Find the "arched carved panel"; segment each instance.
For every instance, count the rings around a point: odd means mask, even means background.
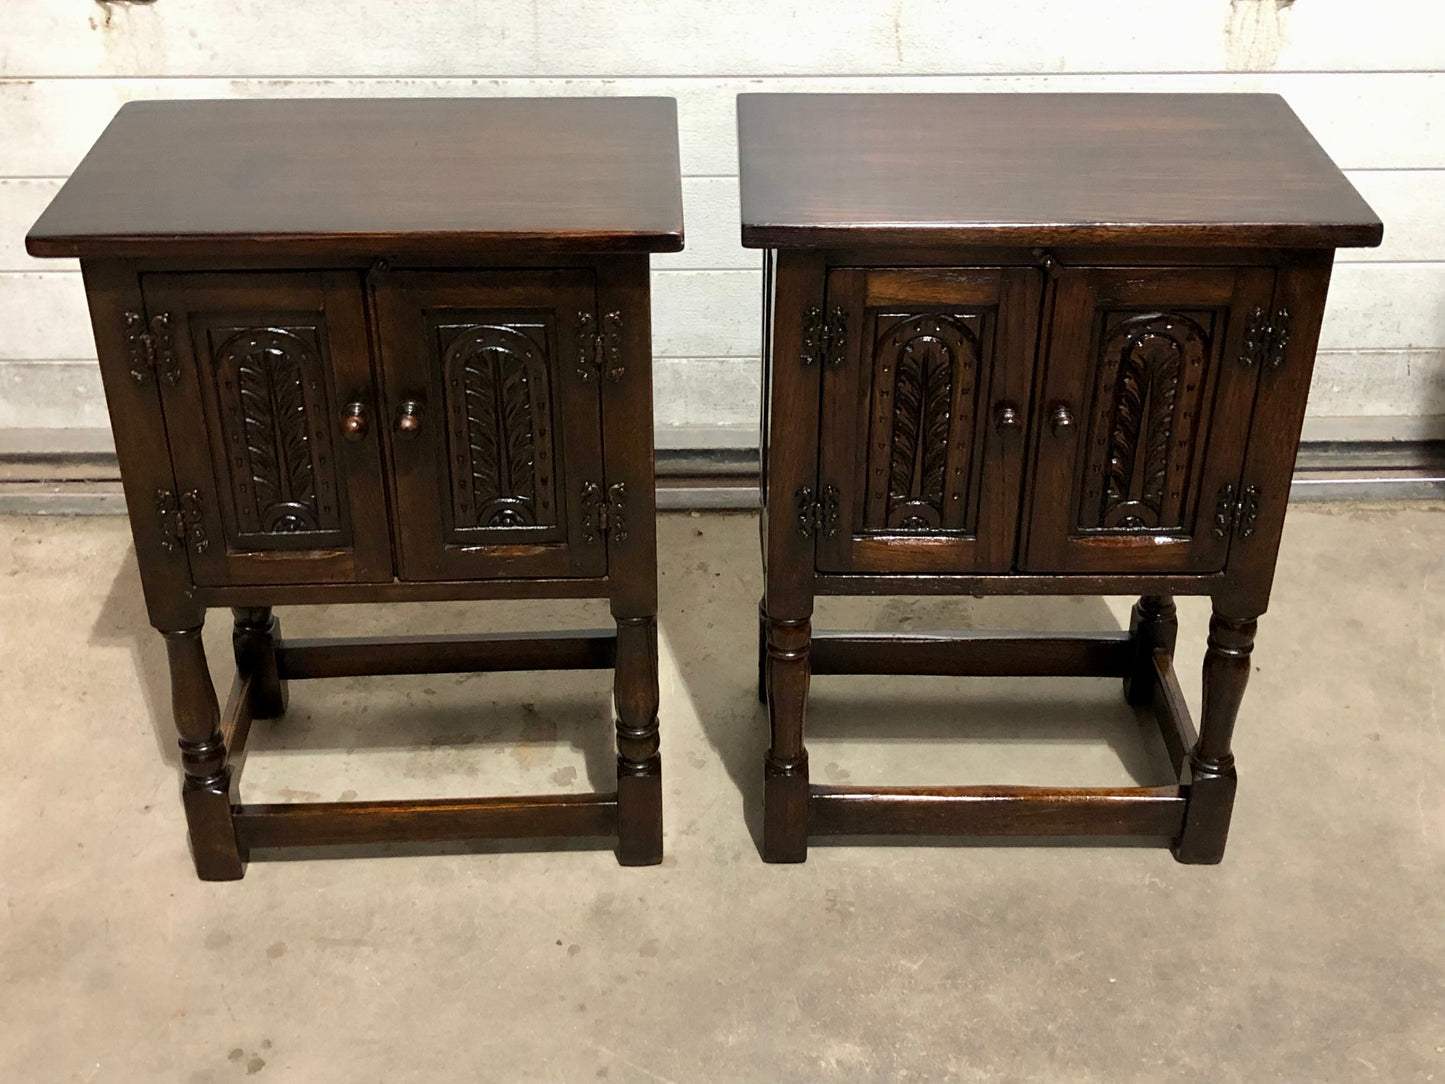
[[[1097,378],[1078,519],[1079,528],[1118,531],[1182,529],[1190,502],[1195,442],[1213,348],[1216,314],[1210,311],[1172,312],[1105,312],[1099,336]]]
[[[262,544],[270,537],[339,532],[342,524],[336,467],[328,422],[330,412],[317,327],[263,326],[211,329],[212,365],[222,417],[229,488],[238,535],[249,544]]]
[[[447,401],[452,505],[455,530],[462,532],[554,526],[557,522],[551,395],[547,362],[545,325],[497,323],[446,326],[440,329],[445,346],[441,364]]]
[[[983,356],[984,313],[878,313],[875,324],[864,530],[879,532],[964,530],[968,513],[967,489],[973,470],[970,462],[978,373]]]

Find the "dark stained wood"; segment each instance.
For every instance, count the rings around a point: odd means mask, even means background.
[[[950,269],[844,268],[828,274],[826,310],[841,329],[841,355],[824,358],[819,485],[837,489],[837,530],[819,534],[818,569],[833,572],[1007,572],[1013,560],[1030,388],[1042,275],[1030,268]]]
[[[1145,836],[1172,838],[1179,833],[1186,806],[1177,786],[1139,788],[947,787],[817,787],[811,788],[809,804],[810,830],[818,834],[870,835],[875,834],[1015,836]]]
[[[1129,634],[1134,647],[1134,656],[1124,682],[1125,699],[1136,706],[1151,704],[1156,681],[1155,658],[1161,651],[1171,659],[1177,639],[1177,609],[1172,597],[1165,595],[1145,595],[1132,607]]]
[[[333,678],[365,675],[447,673],[613,668],[616,655],[616,634],[610,629],[533,633],[523,637],[505,634],[484,636],[426,635],[403,638],[369,637],[291,640],[276,651],[277,670],[283,679]]]
[[[809,683],[808,654],[813,597],[814,534],[828,524],[798,506],[809,497],[817,497],[819,364],[802,365],[808,309],[822,309],[825,288],[822,261],[808,253],[781,253],[768,265],[766,306],[775,314],[767,339],[770,350],[765,362],[762,537],[766,582],[763,608],[766,614],[765,689],[772,737],[765,758],[765,805],[763,857],[772,863],[805,861],[807,841],[808,763],[803,741],[803,720]]]
[[[280,847],[409,842],[432,842],[476,839],[611,836],[617,832],[617,798],[611,794],[562,794],[518,797],[361,802],[266,804],[244,804],[237,807],[234,819],[238,836],[246,847]]]
[[[503,579],[468,581],[395,582],[383,584],[309,584],[241,585],[195,589],[193,597],[204,606],[245,606],[269,603],[280,605],[369,603],[536,598],[604,598],[609,596],[610,584],[606,577],[581,579]]]
[[[922,575],[914,574],[840,575],[818,574],[814,579],[815,593],[821,595],[894,595],[917,596],[950,595],[1009,596],[1046,594],[1077,595],[1129,594],[1140,591],[1188,595],[1212,595],[1226,583],[1224,574],[1182,575],[1124,573],[1113,575],[1037,575],[1009,573],[994,575]]]
[[[1222,856],[1236,784],[1230,739],[1243,691],[1255,621],[1267,604],[1335,245],[1378,244],[1382,225],[1276,95],[742,95],[739,106],[743,242],[764,252],[764,596],[760,658],[773,742],[765,766],[763,858],[804,861],[809,831],[1166,835],[1181,862],[1216,862]],[[837,673],[1122,676],[1129,701],[1154,710],[1179,786],[1111,795],[1011,789],[812,788],[808,802],[804,724],[810,676]],[[1139,595],[1128,634],[1047,637],[813,632],[814,595]],[[1214,606],[1198,735],[1174,674],[1175,595],[1210,595]]]
[[[589,271],[554,271],[373,273],[370,277],[384,377],[383,401],[393,404],[385,429],[398,516],[399,576],[408,581],[531,576],[595,576],[607,572],[606,546],[586,497],[589,485],[602,494],[599,386],[605,378],[580,365],[582,329],[598,327],[595,278]]]
[[[269,607],[243,607],[234,609],[233,650],[238,674],[244,675],[249,684],[249,712],[253,718],[269,719],[283,716],[288,706],[289,690],[278,666],[278,653],[283,647],[279,622]]]
[[[95,257],[177,255],[231,258],[306,253],[379,257],[445,245],[450,252],[494,252],[502,247],[552,252],[678,251],[683,243],[675,102],[669,98],[433,99],[306,99],[132,102],[126,103],[26,238],[31,255]]]
[[[829,246],[838,244],[1033,245],[1116,243],[1132,245],[1334,246],[1379,244],[1383,226],[1280,97],[1266,94],[743,94],[738,99],[743,245],[751,247]]]
[[[1153,689],[1153,705],[1157,721],[1176,776],[1182,780],[1190,751],[1195,747],[1198,738],[1188,706],[1173,668],[1171,655],[1160,649],[1153,654],[1152,663],[1155,674]]]
[[[622,865],[662,861],[649,255],[682,246],[674,105],[669,99],[562,100],[177,102],[127,105],[31,233],[32,253],[81,256],[149,617],[166,636],[189,833],[198,874],[209,881],[242,877],[248,846],[578,834],[615,836]],[[235,804],[251,720],[284,715],[291,679],[521,669],[614,668],[618,790],[604,794],[274,807]],[[379,602],[608,597],[616,629],[536,634],[283,641],[271,607]],[[199,638],[206,608],[232,606],[237,679],[222,717]]]
[[[1126,676],[1134,665],[1134,642],[1127,633],[1076,634],[1064,636],[1020,635],[971,631],[963,632],[899,633],[813,633],[810,652],[812,674],[880,674],[978,676],[1014,676],[1071,675]]]
[[[1248,679],[1256,622],[1250,618],[1234,618],[1221,613],[1217,606],[1212,616],[1203,669],[1203,690],[1199,737],[1189,755],[1191,782],[1189,805],[1182,830],[1174,845],[1174,854],[1182,863],[1217,864],[1223,857],[1238,778],[1231,749],[1233,729]]]
[[[239,845],[235,834],[230,801],[231,768],[227,763],[227,751],[220,728],[219,706],[213,689],[199,627],[180,630],[164,630],[170,671],[173,715],[180,745],[183,776],[182,793],[197,874],[203,880],[233,880],[243,877],[245,857],[244,844]]]

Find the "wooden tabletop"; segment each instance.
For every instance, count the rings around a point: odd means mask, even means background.
[[[1383,237],[1381,222],[1279,96],[1264,94],[1034,94],[952,95],[871,94],[739,95],[742,242],[747,247],[817,247],[842,244],[1048,244],[1121,242],[1164,245],[1373,246]]]
[[[453,252],[530,245],[584,251],[678,251],[683,242],[675,101],[669,98],[471,99],[315,99],[134,102],[124,106],[27,236],[27,250],[35,256],[293,255],[324,245],[328,254],[380,255],[440,245]]]

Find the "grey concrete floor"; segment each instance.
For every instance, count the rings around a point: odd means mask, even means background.
[[[1445,1079],[1445,656],[1445,507],[1297,506],[1290,515],[1272,611],[1263,619],[1236,741],[1241,781],[1230,848],[1221,867],[1183,867],[1155,847],[916,845],[815,847],[805,866],[764,866],[755,846],[766,716],[752,693],[758,565],[754,517],[666,515],[660,524],[662,676],[667,858],[660,868],[624,869],[598,847],[452,846],[363,858],[352,852],[253,862],[241,883],[200,884],[187,858],[161,641],[148,628],[123,520],[0,518],[0,894],[0,1081],[872,1081],[877,1080],[1344,1081]],[[257,726],[242,789],[248,800],[376,798],[611,787],[607,673],[296,682],[286,720]],[[815,679],[810,729],[815,779],[832,781],[1097,783],[1166,781],[1160,745],[1109,680]],[[964,600],[821,600],[818,627],[1119,628],[1130,600]],[[494,604],[280,610],[289,635],[592,625],[606,620],[601,603]],[[1183,600],[1179,658],[1185,690],[1196,702],[1206,606]],[[222,694],[229,683],[226,619],[216,613],[206,635]]]

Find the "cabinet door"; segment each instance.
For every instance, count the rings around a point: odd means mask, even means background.
[[[367,429],[342,440],[343,415],[349,402],[367,419],[373,397],[361,279],[348,272],[149,274],[141,280],[178,492],[157,495],[158,511],[180,525],[196,584],[205,585],[390,581],[391,551],[377,440]]]
[[[830,572],[1000,572],[1009,570],[1015,545],[1025,433],[1041,289],[1039,272],[1029,268],[933,269],[844,268],[828,274],[824,327],[820,469],[816,514],[818,569]]]
[[[608,506],[601,450],[598,353],[607,352],[607,327],[601,327],[602,349],[593,349],[599,329],[593,273],[586,271],[546,271],[381,273],[373,279],[388,410],[401,576],[406,580],[514,577],[577,577],[605,575],[607,565],[603,533]]]
[[[1215,572],[1225,567],[1230,533],[1216,519],[1236,497],[1260,363],[1247,340],[1252,310],[1270,305],[1273,271],[1235,268],[1169,269],[1096,268],[1064,271],[1056,283],[1043,376],[1033,412],[1036,453],[1029,475],[1029,506],[1023,568],[1032,572]]]

